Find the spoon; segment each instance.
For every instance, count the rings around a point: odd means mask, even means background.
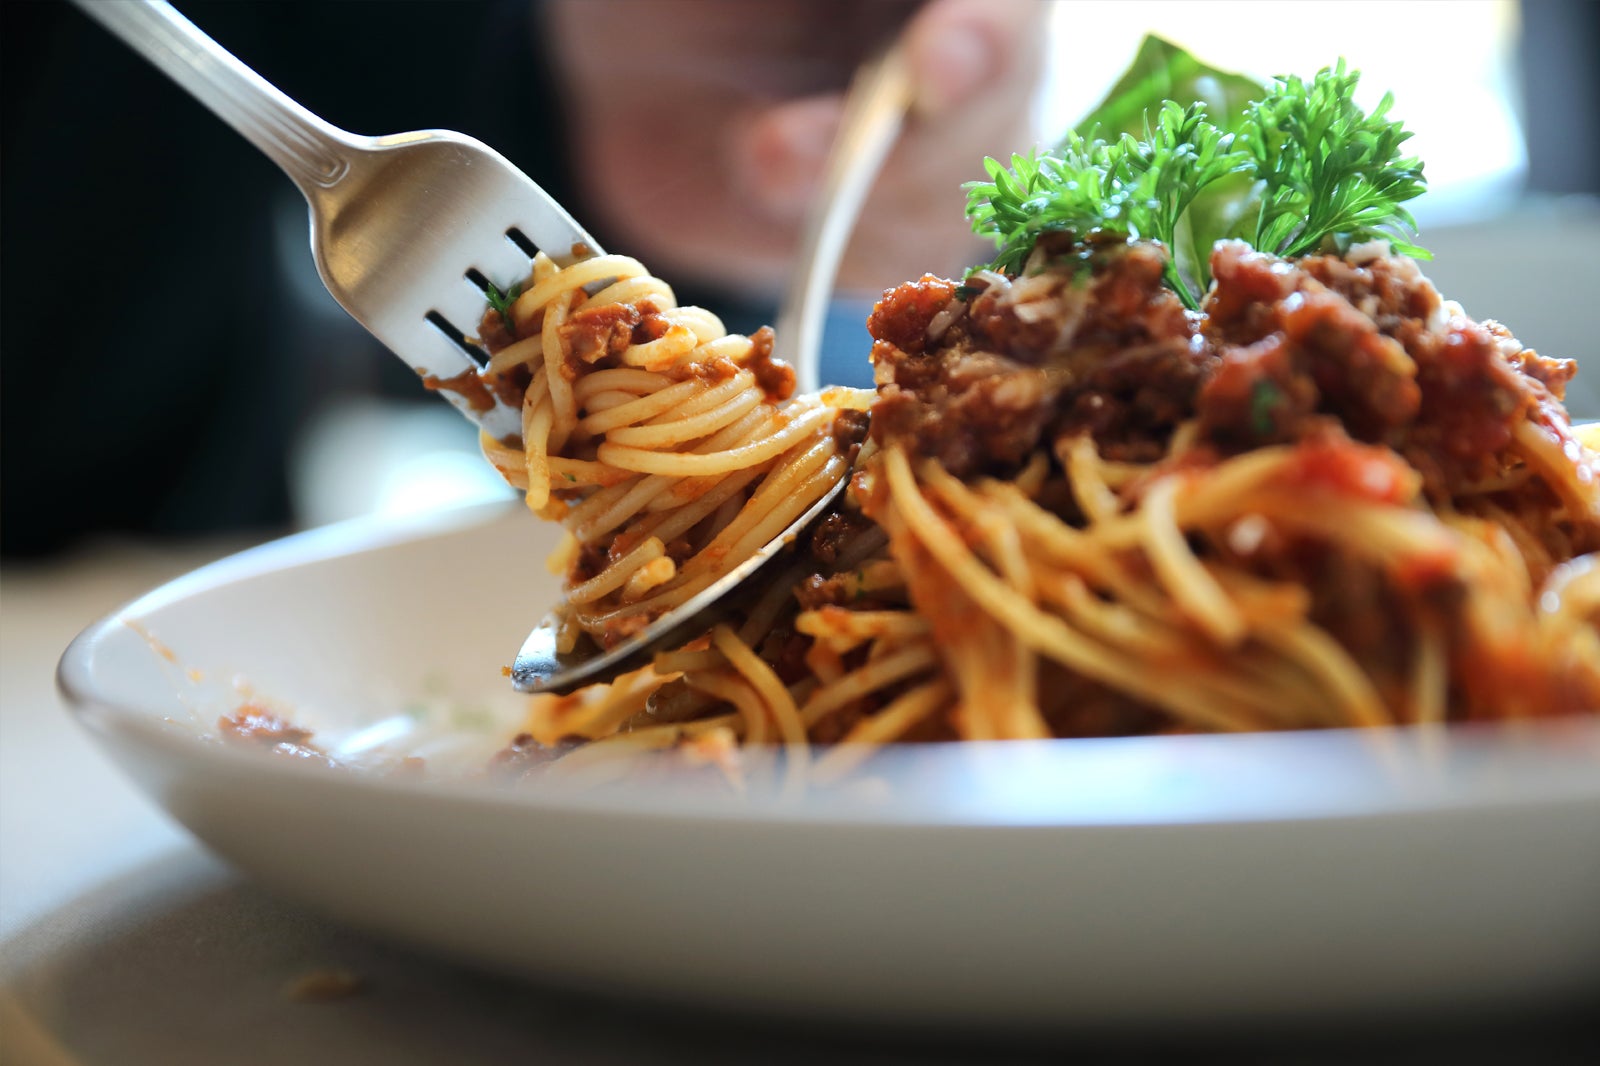
[[[870,58],[858,68],[847,93],[840,124],[820,186],[807,217],[796,268],[785,291],[775,333],[778,353],[797,367],[798,388],[806,393],[820,386],[819,363],[823,316],[842,254],[868,192],[904,122],[913,92],[901,49],[896,44]],[[601,682],[643,665],[659,649],[680,643],[705,630],[744,599],[731,594],[788,546],[833,503],[849,479],[845,476],[771,542],[695,596],[607,651],[596,651],[590,642],[580,642],[583,650],[557,652],[557,621],[550,616],[528,635],[511,669],[512,687],[524,693],[566,693],[581,686]]]

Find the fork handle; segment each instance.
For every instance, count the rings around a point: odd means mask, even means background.
[[[311,188],[327,188],[337,183],[351,167],[347,150],[356,138],[305,109],[229,53],[163,0],[72,0],[84,11],[183,87],[280,166],[309,196]]]

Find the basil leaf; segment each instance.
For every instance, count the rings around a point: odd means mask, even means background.
[[[1185,106],[1197,102],[1204,104],[1209,121],[1224,132],[1237,133],[1242,127],[1248,104],[1265,96],[1266,86],[1244,75],[1223,71],[1208,65],[1180,47],[1158,36],[1147,34],[1130,66],[1102,101],[1075,128],[1080,136],[1114,141],[1122,132],[1143,138],[1148,123],[1168,99]]]

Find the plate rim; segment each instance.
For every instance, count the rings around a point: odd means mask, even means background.
[[[1392,744],[1421,748],[1443,742],[1469,750],[1502,745],[1508,736],[1538,752],[1576,737],[1578,757],[1593,772],[1559,788],[1531,788],[1500,795],[1436,796],[1399,806],[1342,804],[1321,808],[1155,817],[983,817],[879,805],[759,803],[681,794],[643,796],[639,790],[545,788],[461,777],[411,778],[387,775],[355,766],[330,767],[228,744],[170,718],[124,705],[95,681],[93,666],[96,647],[128,622],[204,593],[285,570],[469,532],[515,517],[522,508],[514,501],[491,501],[396,517],[365,516],[272,539],[205,564],[145,592],[85,626],[66,647],[55,668],[56,687],[70,716],[103,746],[114,746],[126,739],[156,750],[168,761],[196,760],[281,779],[287,786],[310,775],[336,788],[381,794],[432,795],[455,802],[484,803],[568,814],[631,815],[644,818],[749,821],[772,825],[925,828],[982,825],[1080,828],[1308,822],[1350,818],[1368,820],[1425,812],[1472,812],[1544,804],[1591,803],[1600,813],[1600,716],[1450,725],[1435,729],[1410,725],[1213,735],[1111,737],[892,746],[901,753],[915,748],[931,764],[998,757],[1000,762],[1051,758],[1069,751],[1088,759],[1107,752],[1180,756],[1220,745],[1236,748],[1311,745]]]

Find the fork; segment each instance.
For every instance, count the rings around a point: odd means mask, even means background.
[[[540,250],[561,266],[601,253],[600,245],[559,204],[492,148],[460,133],[434,130],[367,138],[335,127],[295,102],[217,44],[163,0],[72,0],[79,7],[183,87],[285,170],[310,206],[312,251],[328,292],[357,320],[470,419],[497,440],[521,435],[521,413],[480,384],[484,352],[467,338],[484,313],[491,279],[523,279]],[[822,311],[853,223],[910,106],[910,82],[899,47],[891,46],[868,58],[851,84],[836,144],[802,235],[801,251],[778,317],[781,354],[794,362],[804,392],[817,389]],[[548,623],[530,632],[512,670],[513,686],[523,691],[561,691],[616,675],[696,624],[698,616],[768,563],[827,507],[844,487],[839,483],[771,543],[690,600],[615,648],[582,659],[557,653]]]
[[[489,435],[500,440],[520,433],[520,412],[475,383],[484,353],[469,341],[485,309],[487,284],[525,278],[532,255],[541,250],[561,266],[602,252],[598,244],[562,207],[495,150],[459,132],[432,130],[373,137],[354,134],[328,123],[275,88],[162,0],[74,0],[76,5],[179,84],[280,166],[309,201],[312,251],[322,282],[345,310]]]

